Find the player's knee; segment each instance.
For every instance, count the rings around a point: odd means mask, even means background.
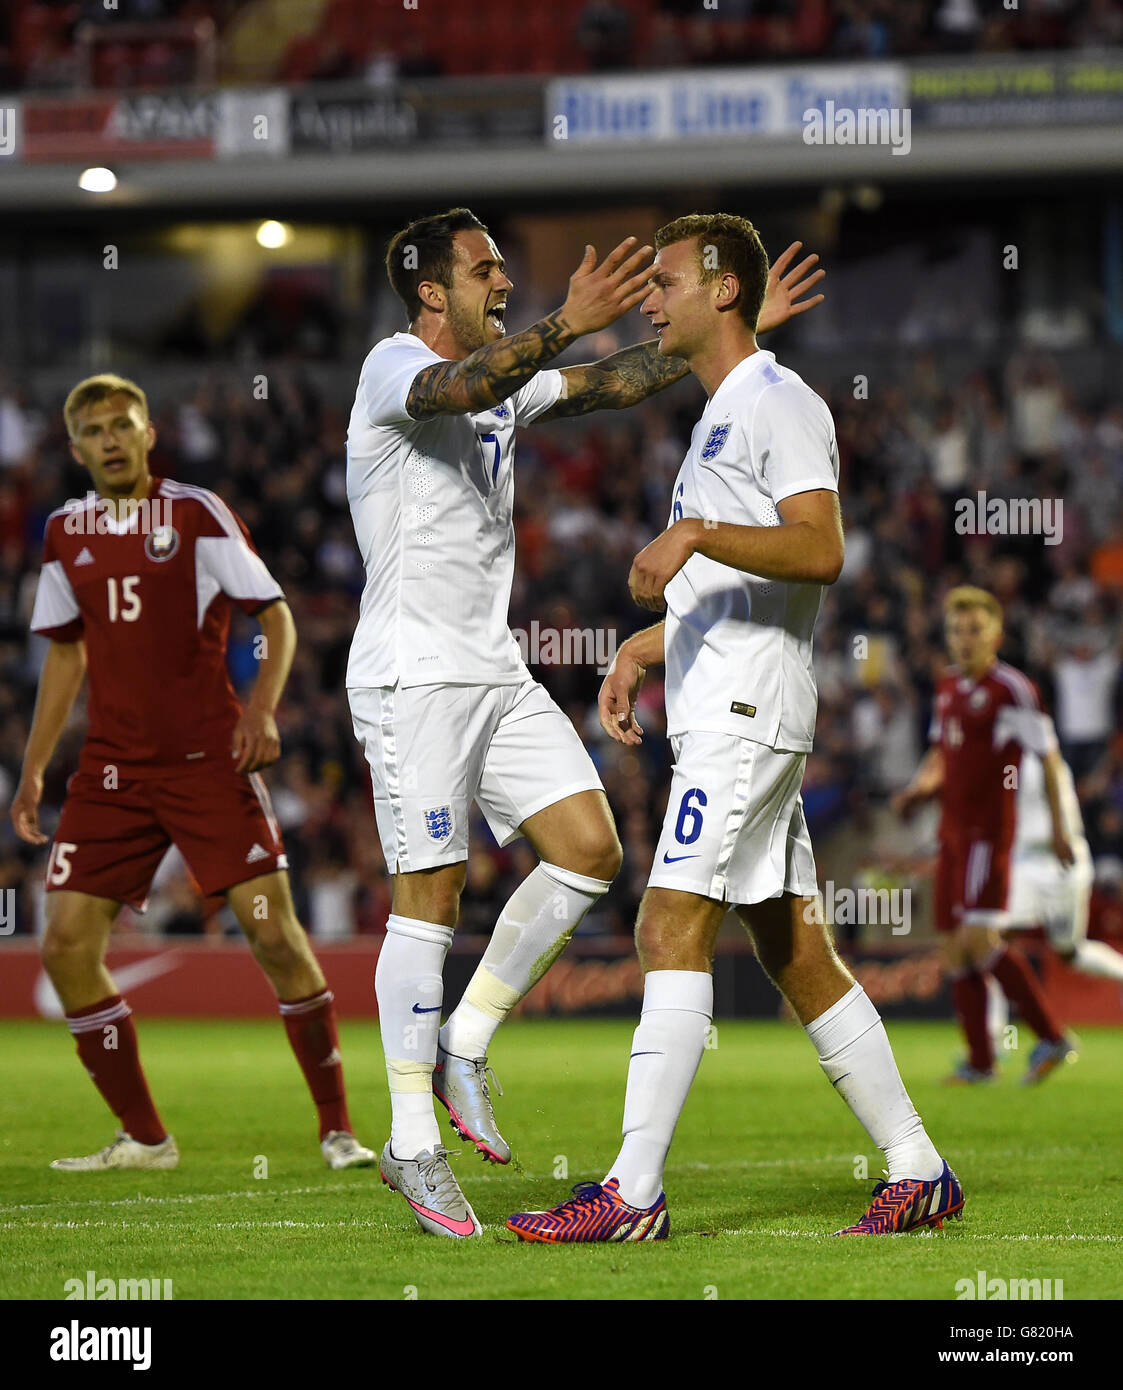
[[[594,823],[585,827],[581,835],[570,840],[566,846],[566,853],[559,862],[559,866],[580,874],[607,882],[613,881],[619,872],[623,861],[623,851],[617,834],[611,823],[604,825]]]
[[[88,933],[83,933],[74,922],[49,924],[40,944],[40,958],[44,968],[50,978],[54,979],[57,973],[71,973],[75,970],[96,964],[100,957],[97,943],[91,940]]]
[[[394,886],[393,910],[396,915],[417,920],[455,927],[459,912],[459,904],[466,878],[466,864],[459,863],[432,870],[423,870],[397,875]]]
[[[243,930],[257,956],[278,964],[288,963],[303,957],[307,948],[306,938],[301,926],[291,914],[283,911],[278,907],[277,911],[258,920],[243,924]]]
[[[674,920],[662,912],[650,907],[645,903],[636,926],[635,939],[639,959],[644,972],[673,969],[700,968],[698,963],[706,954],[706,935],[700,926],[687,920]]]
[[[578,871],[590,877],[609,882],[613,881],[619,873],[623,860],[623,851],[615,830],[609,829],[587,848],[584,867]]]

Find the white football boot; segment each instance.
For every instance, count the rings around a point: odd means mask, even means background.
[[[352,1167],[371,1167],[377,1160],[376,1154],[371,1150],[361,1145],[354,1135],[346,1131],[330,1131],[321,1142],[321,1148],[325,1161],[331,1169],[340,1170]]]
[[[179,1161],[179,1152],[174,1137],[169,1135],[161,1143],[153,1145],[141,1144],[124,1131],[119,1131],[115,1141],[96,1153],[88,1156],[57,1159],[51,1162],[50,1167],[58,1171],[81,1172],[105,1171],[115,1169],[154,1169],[167,1170],[176,1168]]]

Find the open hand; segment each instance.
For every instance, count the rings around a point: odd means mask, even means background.
[[[801,299],[811,288],[825,277],[826,272],[821,268],[808,275],[819,259],[817,254],[808,255],[793,270],[788,268],[802,247],[802,243],[796,240],[776,260],[770,268],[765,297],[755,331],[760,334],[778,326],[795,316],[815,307],[826,298],[821,292],[809,299]]]
[[[606,256],[600,265],[596,264],[597,250],[591,245],[586,245],[584,258],[570,280],[569,294],[560,312],[569,328],[579,336],[598,331],[610,325],[645,298],[655,268],[648,262],[654,250],[648,244],[635,251],[636,237],[628,237]]]

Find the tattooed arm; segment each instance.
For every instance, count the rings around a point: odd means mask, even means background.
[[[645,298],[652,268],[643,265],[652,251],[650,245],[634,250],[636,238],[628,237],[597,266],[595,248],[587,245],[581,265],[570,279],[569,293],[563,306],[522,333],[483,346],[461,360],[440,361],[418,372],[406,400],[406,409],[413,420],[424,421],[443,414],[463,414],[486,409],[509,397],[577,338],[608,326]]]
[[[538,417],[540,422],[563,417],[579,415],[602,409],[621,409],[631,406],[682,379],[690,371],[685,359],[660,354],[658,339],[621,350],[597,362],[563,369],[564,394],[551,408]]]
[[[406,408],[412,420],[423,421],[444,414],[462,414],[484,410],[499,403],[515,392],[579,336],[568,324],[561,310],[547,316],[522,333],[501,339],[476,350],[464,359],[443,361],[421,370],[414,379],[406,401]]]
[[[656,339],[589,364],[562,369],[565,385],[564,396],[539,418],[539,422],[598,410],[629,407],[681,379],[690,370],[684,359],[662,356]],[[822,293],[806,299],[809,290],[825,277],[825,271],[814,268],[819,257],[812,253],[792,269],[792,264],[803,243],[795,242],[771,266],[756,331],[759,336],[824,301]]]

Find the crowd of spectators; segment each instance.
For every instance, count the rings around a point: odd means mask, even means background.
[[[829,382],[811,380],[832,406],[838,430],[848,555],[841,578],[827,593],[815,640],[820,720],[803,792],[823,878],[830,875],[832,835],[884,822],[889,797],[907,781],[923,752],[931,695],[943,667],[940,598],[953,583],[978,582],[998,594],[1006,611],[1006,656],[1041,684],[1077,780],[1103,890],[1116,891],[1123,866],[1123,737],[1119,732],[1120,636],[1123,611],[1123,407],[1073,397],[1051,357],[1036,353],[957,379],[951,358],[913,357],[897,385],[872,400]],[[389,908],[389,886],[374,826],[367,772],[351,729],[343,677],[363,579],[345,496],[346,378],[335,395],[315,389],[295,367],[270,374],[269,400],[256,400],[218,379],[201,378],[194,396],[152,399],[159,439],[151,461],[154,473],[213,488],[240,513],[293,608],[301,642],[279,717],[285,757],[267,776],[290,856],[298,905],[314,933],[328,938],[380,930]],[[586,632],[570,663],[532,666],[585,738],[607,788],[625,849],[624,872],[592,926],[628,931],[651,861],[670,779],[661,682],[653,671],[639,699],[644,746],[627,750],[604,737],[594,712],[604,651],[649,620],[629,600],[625,582],[633,555],[666,524],[670,493],[700,401],[695,386],[684,383],[632,412],[531,428],[520,435],[516,474],[517,561],[510,625],[527,634],[530,656],[546,651],[544,634]],[[84,475],[68,458],[59,402],[0,387],[0,808],[6,806],[19,774],[44,643],[27,635],[45,517],[60,501],[85,491]],[[464,929],[489,930],[502,903],[533,862],[525,843],[500,850],[477,820],[464,903]],[[1036,497],[1054,502],[1052,535],[987,535],[964,530],[960,503],[982,490],[991,498]],[[18,931],[32,930],[40,907],[44,854],[18,842],[5,815],[0,832],[0,888],[16,889]],[[150,921],[168,931],[198,931],[215,904],[202,908],[180,864],[163,870]],[[83,732],[79,705],[47,778],[42,824],[51,833]],[[242,691],[254,678],[254,622],[237,615],[231,628],[230,671]]]
[[[775,62],[805,58],[879,58],[938,54],[1026,52],[1067,48],[1105,48],[1123,43],[1122,0],[1025,0],[1013,7],[996,0],[724,0],[709,6],[701,0],[586,0],[579,6],[520,0],[431,0],[406,8],[397,0],[331,0],[324,6],[309,6],[308,21],[254,78],[300,82],[365,79],[376,82],[445,75],[564,72],[692,65]],[[120,0],[110,9],[97,0],[32,0],[0,16],[0,88],[64,89],[89,81],[103,87],[154,87],[193,81],[192,53],[181,37],[195,21],[211,20],[219,38],[219,74],[238,76],[238,59],[225,42],[247,6],[235,0]],[[94,63],[77,56],[73,36],[82,25],[98,31]]]

